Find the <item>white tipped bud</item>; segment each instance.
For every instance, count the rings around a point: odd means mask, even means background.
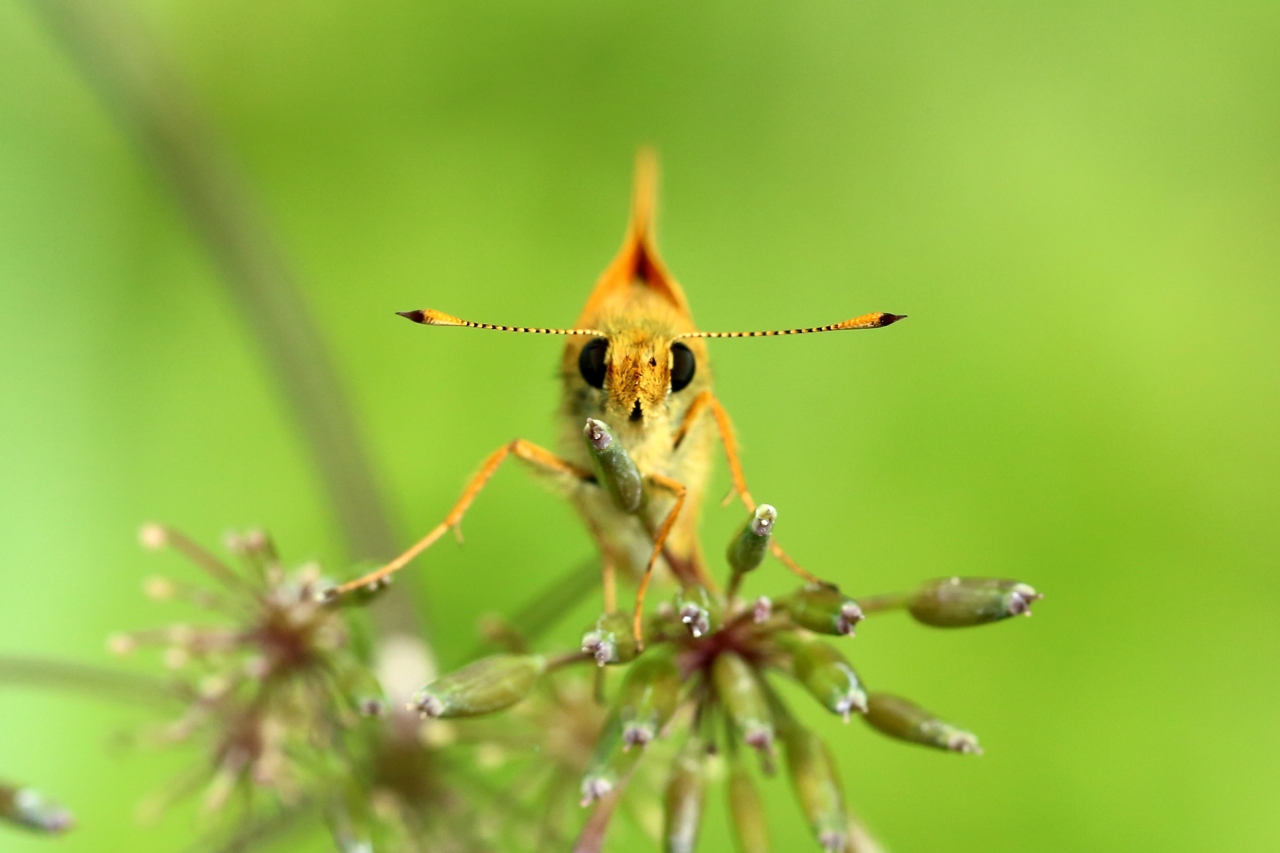
[[[865,618],[863,612],[856,602],[848,601],[841,606],[837,627],[839,634],[852,636],[856,625]]]
[[[107,648],[110,653],[119,656],[126,656],[132,654],[137,648],[137,641],[133,636],[122,633],[116,633],[108,637],[107,642]]]
[[[773,610],[772,600],[767,596],[759,596],[753,604],[752,618],[754,623],[759,624],[766,622],[771,618]]]
[[[252,551],[260,551],[265,550],[268,546],[269,540],[265,532],[260,529],[251,529],[244,534],[243,539],[243,544],[246,549]]]
[[[158,550],[168,545],[168,535],[164,526],[156,523],[143,524],[139,531],[139,543],[145,550]]]
[[[757,536],[763,537],[770,535],[777,518],[777,509],[771,505],[761,504],[757,508],[750,521],[752,532]]]
[[[581,787],[581,798],[580,805],[585,807],[610,793],[614,787],[612,781],[601,776],[588,776],[583,779]]]
[[[49,800],[37,791],[29,788],[14,788],[0,784],[0,819],[32,831],[45,834],[59,834],[71,828],[75,824],[71,814],[59,804]]]
[[[624,750],[634,746],[644,747],[654,739],[656,733],[651,723],[647,722],[625,724],[622,734]]]
[[[433,695],[428,694],[423,696],[418,697],[416,701],[407,705],[407,709],[418,711],[422,718],[438,718],[442,716],[446,710],[444,702],[440,699]]]
[[[600,668],[605,666],[615,658],[617,651],[616,644],[601,631],[595,630],[584,635],[581,648],[584,653],[591,654]]]
[[[587,418],[584,428],[584,436],[596,450],[602,451],[607,449],[612,444],[613,438],[605,424],[599,420]]]
[[[710,620],[708,611],[693,603],[685,603],[679,611],[679,617],[682,623],[686,625],[694,638],[700,638],[710,631]]]
[[[745,743],[754,748],[763,752],[767,752],[771,751],[773,742],[773,732],[771,727],[762,725],[744,730],[743,735],[743,739]]]
[[[601,615],[582,637],[581,650],[593,656],[599,666],[626,663],[634,659],[637,653],[637,647],[629,616],[618,612]]]
[[[928,581],[910,595],[906,602],[909,611],[916,620],[935,627],[965,627],[991,623],[1015,616],[1030,615],[1032,603],[1044,597],[1028,584],[1006,579],[994,578],[952,577]]]

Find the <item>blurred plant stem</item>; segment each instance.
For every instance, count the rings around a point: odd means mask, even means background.
[[[219,266],[220,279],[257,343],[279,391],[307,443],[352,559],[382,560],[398,552],[391,523],[357,428],[356,421],[323,341],[293,275],[247,185],[193,95],[127,3],[86,0],[30,0],[76,64],[169,185],[196,233]],[[376,611],[382,634],[420,633],[419,618],[407,594],[384,595]]]
[[[102,698],[152,705],[166,705],[183,702],[184,697],[179,688],[169,681],[102,668],[47,659],[0,656],[0,685],[18,685],[79,692]]]

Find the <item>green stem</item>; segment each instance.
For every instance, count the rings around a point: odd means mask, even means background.
[[[71,691],[122,701],[154,705],[163,705],[183,701],[186,697],[178,686],[168,681],[86,665],[56,660],[0,656],[0,685],[14,685]]]
[[[902,592],[855,598],[859,607],[865,615],[899,609],[905,607],[912,594],[907,592]]]

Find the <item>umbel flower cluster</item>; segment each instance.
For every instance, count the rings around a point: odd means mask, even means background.
[[[765,776],[785,775],[819,848],[846,853],[876,853],[880,850],[847,807],[832,750],[786,706],[776,680],[791,679],[829,712],[848,721],[856,717],[890,737],[956,753],[980,753],[977,738],[902,698],[868,689],[842,651],[867,614],[901,608],[924,625],[970,627],[1025,614],[1039,594],[1025,584],[1000,579],[952,578],[930,581],[907,593],[853,599],[829,584],[807,583],[778,599],[743,597],[743,582],[767,554],[778,512],[760,504],[727,547],[728,581],[724,590],[689,585],[655,608],[638,639],[630,614],[602,613],[584,633],[579,648],[539,654],[509,625],[491,631],[507,648],[430,682],[399,708],[385,699],[362,638],[359,604],[382,590],[334,601],[318,566],[285,570],[270,539],[259,531],[229,537],[227,545],[241,565],[236,569],[173,529],[150,524],[141,535],[146,547],[175,549],[217,583],[215,587],[155,576],[144,587],[155,600],[181,599],[216,617],[204,625],[181,624],[117,635],[108,644],[121,655],[146,645],[159,647],[186,711],[154,734],[162,744],[198,743],[204,757],[147,807],[151,812],[201,791],[204,812],[226,815],[238,848],[308,812],[323,819],[338,849],[349,853],[524,850],[600,852],[611,818],[620,808],[671,853],[695,851],[709,784],[724,781],[738,850],[759,853],[771,849],[753,759]],[[28,791],[0,789],[0,817],[40,831],[58,831],[70,823],[64,812]]]
[[[297,802],[304,796],[303,779],[324,774],[323,755],[347,753],[358,746],[349,736],[359,730],[361,718],[381,715],[385,708],[378,683],[353,649],[351,631],[342,615],[318,602],[318,592],[327,585],[315,563],[287,571],[269,537],[259,531],[227,537],[227,546],[240,564],[237,569],[173,528],[152,523],[140,531],[144,548],[177,550],[216,584],[216,588],[154,575],[143,585],[148,596],[158,601],[181,600],[217,618],[203,624],[182,623],[114,635],[108,641],[109,650],[124,656],[142,647],[161,647],[165,666],[174,673],[177,694],[187,702],[183,714],[154,733],[154,740],[168,745],[207,737],[211,760],[171,786],[152,808],[203,789],[204,810],[219,812],[238,789],[261,787],[277,791],[285,802]]]
[[[855,600],[829,584],[809,583],[778,599],[740,597],[743,579],[762,563],[778,514],[771,505],[759,505],[727,546],[728,582],[724,591],[696,585],[684,588],[645,622],[642,638],[635,636],[630,615],[604,612],[583,636],[581,649],[555,655],[508,653],[486,657],[430,683],[414,697],[413,708],[426,718],[462,718],[493,714],[524,702],[550,674],[577,664],[598,668],[597,685],[614,668],[626,670],[607,703],[608,714],[578,784],[582,805],[595,807],[573,850],[584,853],[601,849],[610,814],[627,785],[653,751],[665,765],[660,839],[667,853],[691,853],[697,846],[709,779],[726,776],[733,829],[741,852],[758,853],[771,849],[760,796],[746,758],[753,753],[767,776],[781,763],[818,846],[827,851],[866,853],[879,850],[849,811],[831,748],[791,713],[773,680],[790,678],[826,710],[848,721],[856,716],[888,737],[956,753],[981,753],[977,738],[904,698],[867,688],[841,650],[868,613],[902,608],[921,624],[947,628],[982,625],[1029,613],[1031,603],[1041,597],[1032,587],[1012,580],[952,577],[927,582],[910,592]]]
[[[218,617],[206,625],[181,624],[114,636],[110,648],[125,655],[144,645],[160,646],[186,710],[156,734],[161,743],[199,742],[206,757],[165,792],[151,810],[202,790],[205,812],[222,812],[231,801],[244,806],[236,824],[252,833],[267,791],[270,821],[312,811],[322,816],[340,851],[411,851],[567,850],[600,853],[613,814],[622,807],[670,853],[693,853],[697,845],[709,783],[725,780],[736,844],[742,853],[766,853],[771,847],[756,777],[785,774],[818,847],[831,853],[879,853],[847,805],[832,749],[787,706],[777,682],[790,679],[822,707],[847,722],[856,717],[888,737],[955,753],[980,753],[977,737],[904,698],[867,687],[844,653],[858,625],[871,613],[902,609],[921,624],[943,628],[979,626],[1026,614],[1040,596],[1031,586],[1013,580],[951,577],[925,582],[912,591],[854,599],[831,584],[809,581],[777,598],[744,596],[744,581],[769,554],[778,511],[762,503],[749,514],[726,547],[727,584],[690,580],[651,613],[602,612],[572,649],[538,654],[513,626],[492,632],[505,648],[390,701],[375,674],[358,606],[384,592],[385,580],[340,597],[313,563],[288,571],[268,536],[256,531],[227,539],[238,569],[171,528],[151,524],[141,531],[144,546],[177,550],[216,584],[215,588],[157,576],[145,588],[155,600],[181,599]],[[604,486],[623,486],[634,468],[619,447],[593,445],[603,461],[596,471]],[[16,822],[59,824],[26,794],[0,798],[0,815]],[[506,710],[500,721],[478,719]]]

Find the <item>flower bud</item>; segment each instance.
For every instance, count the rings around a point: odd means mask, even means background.
[[[719,628],[722,620],[722,610],[719,600],[704,587],[694,586],[683,589],[678,593],[675,604],[677,615],[681,622],[686,625],[694,638],[700,638]]]
[[[784,726],[781,736],[786,756],[787,767],[795,796],[819,843],[827,851],[839,851],[844,847],[847,826],[841,785],[834,758],[826,744],[813,732],[796,724]]]
[[[869,696],[865,718],[868,723],[886,735],[906,741],[962,753],[982,754],[976,735],[955,727],[936,718],[929,712],[906,699],[882,693],[874,693]]]
[[[1017,615],[1031,615],[1030,604],[1043,597],[1029,585],[1006,579],[950,577],[929,581],[912,593],[907,602],[908,611],[918,622],[937,627],[968,627],[1002,620]]]
[[[852,711],[865,713],[867,709],[867,695],[855,671],[840,652],[834,646],[819,640],[807,640],[792,635],[784,639],[780,637],[778,642],[792,655],[794,675],[810,694],[829,710],[840,715],[848,722]]]
[[[37,791],[30,788],[18,788],[0,784],[0,819],[35,832],[49,834],[58,834],[70,829],[74,822],[70,813],[61,806],[47,799]]]
[[[598,482],[610,496],[616,506],[624,512],[631,513],[638,509],[643,499],[643,479],[637,467],[621,443],[617,441],[606,424],[599,420],[587,418],[583,432],[586,444]]]
[[[718,697],[728,715],[749,745],[762,751],[771,750],[774,734],[774,727],[766,696],[751,665],[735,652],[725,651],[717,655],[712,665],[712,681]]]
[[[700,741],[694,737],[681,751],[674,761],[664,796],[665,812],[663,837],[665,853],[695,853],[705,803],[706,774],[705,765],[705,750]]]
[[[733,761],[728,782],[728,797],[733,833],[740,853],[769,853],[770,846],[764,807],[759,792],[743,762]]]
[[[637,656],[637,645],[629,616],[618,612],[601,615],[592,627],[584,635],[582,641],[582,651],[593,655],[599,667],[609,664],[628,663]]]
[[[629,668],[618,697],[618,712],[622,728],[623,750],[633,746],[645,746],[656,737],[676,709],[681,684],[679,672],[671,654],[665,649],[660,648],[649,652]]]
[[[833,585],[815,583],[806,585],[777,603],[779,608],[785,607],[794,623],[817,633],[839,635],[853,635],[855,625],[864,618],[862,611],[855,601],[842,593]]]
[[[768,550],[772,532],[777,516],[777,510],[769,504],[760,504],[739,530],[730,543],[727,550],[727,560],[735,573],[748,573],[759,566]]]
[[[615,711],[608,718],[599,736],[581,784],[581,806],[586,806],[615,790],[634,768],[643,752],[642,750],[626,750],[622,735],[623,729],[620,714]]]
[[[409,707],[417,710],[425,717],[459,717],[483,715],[507,708],[528,696],[546,667],[546,659],[540,655],[499,654],[481,659],[461,669],[437,679],[415,694]]]

